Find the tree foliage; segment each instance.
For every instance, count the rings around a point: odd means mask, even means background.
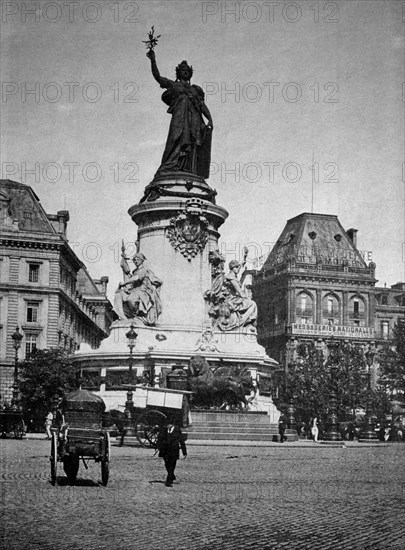
[[[384,387],[390,395],[392,399],[405,400],[405,323],[398,323],[393,330],[394,339],[392,348],[388,343],[379,355],[380,373],[379,384]]]
[[[277,395],[273,395],[274,403],[280,408],[285,408],[286,404],[293,402],[296,411],[295,415],[297,420],[308,423],[313,416],[319,418],[325,423],[329,410],[332,390],[336,392],[338,421],[352,420],[356,407],[365,407],[368,386],[367,371],[367,359],[362,348],[343,342],[335,342],[330,346],[331,352],[328,359],[313,341],[307,344],[300,344],[297,349],[297,359],[289,365],[287,371],[282,373],[279,381]]]
[[[34,423],[37,428],[39,422],[43,424],[46,415],[49,411],[54,409],[57,401],[65,394],[77,388],[77,377],[68,354],[64,351],[59,349],[40,349],[31,354],[29,358],[19,364],[19,385],[21,397],[21,402],[25,420],[29,426]]]

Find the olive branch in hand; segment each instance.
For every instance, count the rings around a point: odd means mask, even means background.
[[[148,34],[148,40],[146,41],[142,41],[150,51],[154,49],[157,45],[158,43],[158,39],[162,36],[160,35],[159,35],[155,37],[154,34],[154,26],[152,26],[151,29]]]

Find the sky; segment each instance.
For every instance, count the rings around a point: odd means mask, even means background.
[[[194,67],[193,83],[203,87],[214,124],[210,186],[218,190],[217,203],[230,213],[221,230],[221,248],[228,260],[241,257],[243,245],[248,245],[250,259],[267,255],[289,219],[305,211],[337,215],[344,228],[358,228],[358,249],[377,265],[378,286],[405,280],[404,179],[404,24],[403,1],[355,0],[328,2],[212,1],[206,2],[187,0],[1,1],[1,176],[32,186],[47,213],[69,210],[68,236],[70,244],[95,279],[108,274],[110,298],[120,278],[119,258],[121,238],[127,243],[136,241],[136,228],[126,210],[138,202],[160,164],[170,120],[160,96],[163,91],[152,77],[144,41],[152,25],[161,36],[155,51],[161,75],[174,79],[176,65],[185,59]]]

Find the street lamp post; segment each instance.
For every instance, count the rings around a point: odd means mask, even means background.
[[[23,336],[20,332],[18,325],[15,332],[14,332],[11,337],[13,341],[13,346],[15,351],[14,362],[14,375],[13,390],[12,405],[15,410],[20,409],[21,406],[19,393],[18,372],[18,352],[21,346],[21,342],[23,338]]]
[[[365,440],[369,441],[378,439],[377,435],[375,432],[375,427],[374,423],[372,419],[372,401],[371,378],[371,367],[374,361],[374,357],[375,353],[371,350],[370,350],[365,353],[368,369],[367,375],[368,379],[367,386],[366,409],[365,422],[364,427],[360,435],[360,440]]]
[[[296,430],[296,429],[295,408],[293,398],[292,398],[289,403],[287,409],[287,421],[288,429],[292,430]]]
[[[336,353],[338,345],[337,341],[331,341],[329,345],[330,353],[328,360],[331,366],[330,368],[331,374],[331,387],[329,403],[328,424],[328,429],[324,436],[324,441],[341,441],[341,435],[338,429],[339,425],[337,411],[337,385],[336,376],[338,368]]]
[[[134,382],[133,378],[134,374],[133,369],[133,350],[135,346],[135,342],[138,335],[135,331],[132,323],[130,329],[126,334],[126,338],[128,339],[128,346],[130,351],[129,360],[129,387],[127,393],[127,397],[124,414],[126,418],[125,429],[125,436],[136,437],[136,432],[132,424],[133,402],[133,386]],[[136,369],[135,374],[136,376]]]

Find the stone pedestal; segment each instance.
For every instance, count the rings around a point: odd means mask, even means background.
[[[116,321],[112,326],[110,335],[96,351],[83,345],[73,359],[89,381],[83,385],[99,393],[111,408],[125,404],[125,392],[124,387],[129,361],[128,343],[125,336],[132,321],[138,334],[133,354],[133,367],[138,377],[142,375],[146,362],[154,364],[155,384],[164,384],[166,375],[174,364],[187,367],[190,357],[197,354],[203,355],[211,366],[218,364],[248,367],[254,379],[261,372],[269,373],[278,364],[267,356],[263,347],[258,344],[254,329],[244,328],[230,332],[212,331],[212,324],[203,294],[211,288],[212,278],[209,252],[218,248],[219,229],[229,214],[225,209],[215,204],[215,193],[201,178],[187,174],[175,174],[170,177],[154,180],[145,190],[145,195],[141,202],[129,208],[129,214],[138,227],[137,241],[139,250],[146,258],[145,265],[163,282],[160,294],[163,309],[156,326],[146,326],[136,319]],[[144,397],[134,392],[134,406],[144,406]]]
[[[162,194],[168,191],[177,194],[168,196],[163,194],[155,200],[142,202],[131,207],[128,212],[138,228],[138,248],[147,258],[147,264],[163,282],[161,293],[163,311],[159,321],[159,326],[174,327],[201,328],[210,322],[207,316],[207,308],[202,294],[211,286],[211,271],[208,259],[208,252],[218,247],[218,229],[229,215],[226,210],[206,200],[207,193],[191,193],[190,178],[178,176],[163,181],[159,179],[159,188]]]

